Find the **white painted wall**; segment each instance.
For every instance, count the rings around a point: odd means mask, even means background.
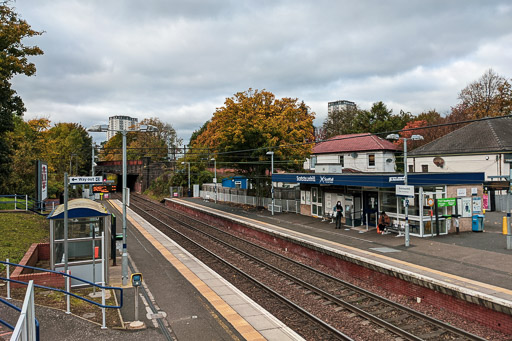
[[[499,154],[485,154],[481,155],[471,155],[449,156],[441,156],[445,162],[442,168],[437,166],[433,163],[434,157],[417,157],[413,158],[409,157],[407,162],[409,166],[414,165],[414,172],[422,172],[422,165],[428,165],[428,172],[485,172],[487,180],[490,180],[489,176],[504,175],[509,175],[510,165],[511,164],[503,162],[503,155]]]
[[[320,169],[320,165],[339,165],[339,156],[343,154],[344,160],[344,168],[350,168],[358,170],[362,172],[375,172],[379,173],[386,172],[395,172],[395,158],[394,153],[390,152],[377,151],[375,152],[358,152],[357,157],[353,157],[351,153],[316,154],[317,160],[315,170]],[[375,154],[375,166],[371,168],[368,164],[369,154]],[[304,164],[306,170],[312,169],[310,167],[311,163],[307,160]],[[389,158],[392,162],[386,162]],[[327,167],[321,167],[325,169]]]

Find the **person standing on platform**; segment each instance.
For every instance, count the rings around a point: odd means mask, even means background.
[[[336,225],[335,229],[341,229],[341,221],[343,209],[340,201],[338,201],[336,205]]]

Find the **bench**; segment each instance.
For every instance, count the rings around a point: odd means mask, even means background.
[[[396,236],[401,236],[405,234],[405,222],[401,220],[400,225],[397,221],[393,221],[392,225],[387,227],[387,231],[399,234]],[[410,232],[414,232],[414,231],[418,232],[419,226],[414,224],[409,224],[409,230]]]
[[[334,223],[335,221],[335,213],[328,212],[324,214],[322,218],[322,222],[330,220],[332,220],[328,223]]]

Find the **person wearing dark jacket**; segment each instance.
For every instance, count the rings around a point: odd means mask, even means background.
[[[340,201],[338,201],[336,205],[336,229],[341,229],[341,219],[343,215],[342,216],[343,209]]]

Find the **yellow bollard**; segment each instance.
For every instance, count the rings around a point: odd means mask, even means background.
[[[503,218],[502,229],[502,233],[503,235],[507,235],[507,218],[505,215]]]

